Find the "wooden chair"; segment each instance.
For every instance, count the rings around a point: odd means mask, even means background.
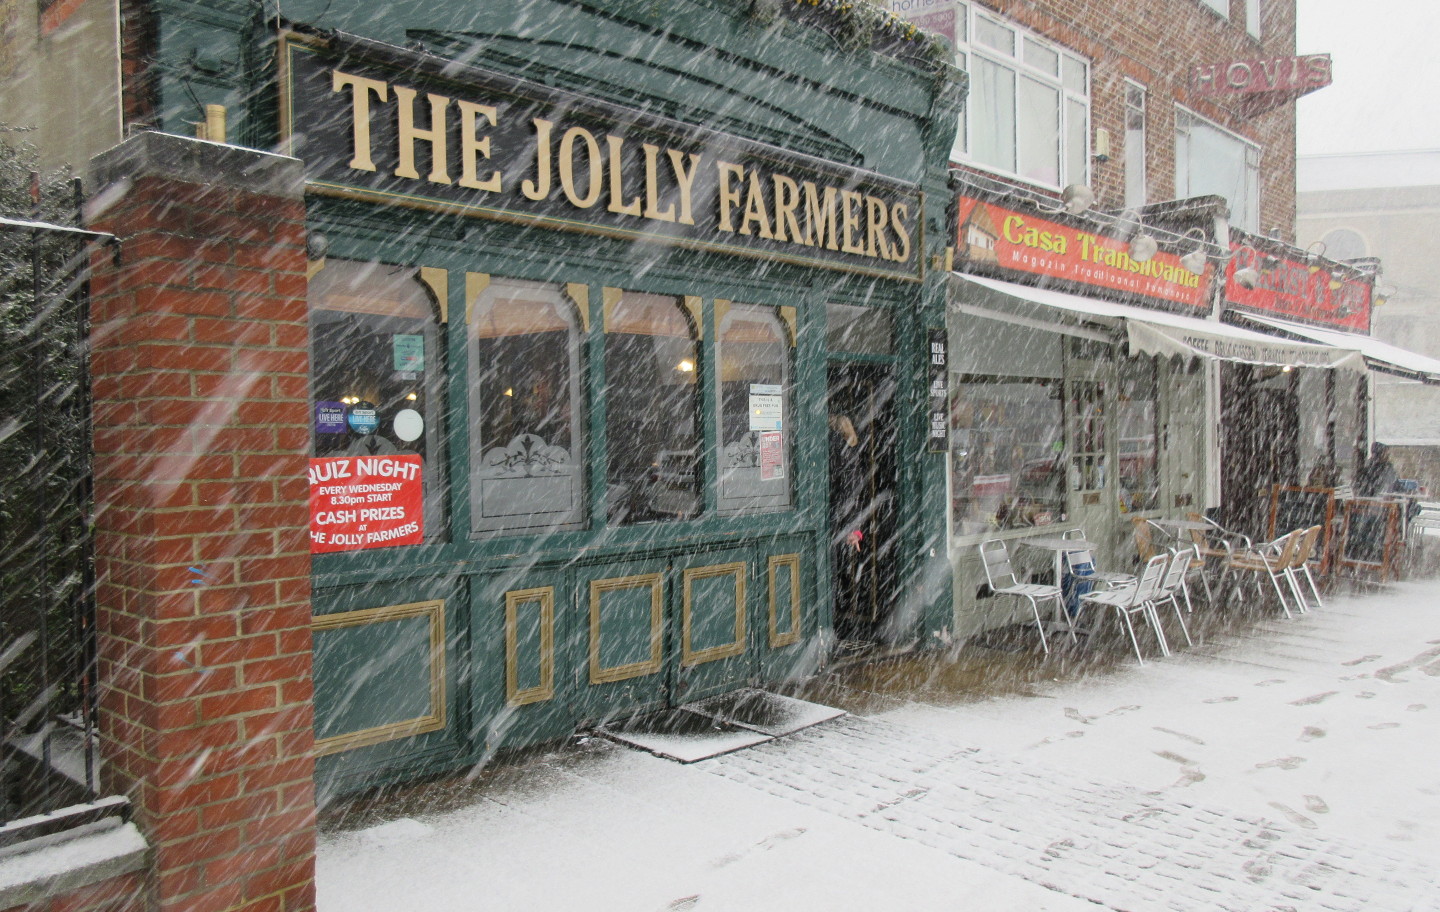
[[[1289,604],[1281,585],[1282,578],[1297,601],[1302,614],[1304,609],[1304,601],[1297,584],[1288,571],[1300,546],[1304,530],[1296,530],[1275,540],[1252,549],[1232,553],[1226,560],[1226,570],[1255,574],[1257,598],[1264,592],[1259,580],[1262,574],[1269,578],[1287,618],[1293,617]]]
[[[1299,580],[1302,573],[1314,598],[1314,607],[1319,608],[1323,605],[1315,580],[1310,570],[1310,563],[1318,559],[1316,552],[1323,530],[1321,525],[1315,525],[1303,531],[1292,564],[1285,570],[1297,595],[1301,593]],[[1300,601],[1301,613],[1306,613],[1311,606],[1307,605],[1302,595]]]
[[[1136,516],[1131,518],[1135,543],[1139,560],[1143,563],[1147,562],[1160,552],[1154,541],[1154,528],[1148,519]]]

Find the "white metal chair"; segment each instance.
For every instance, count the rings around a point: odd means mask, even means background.
[[[1186,578],[1196,557],[1194,546],[1187,546],[1174,551],[1163,577],[1159,592],[1152,603],[1152,608],[1156,613],[1156,620],[1158,624],[1158,608],[1161,603],[1167,602],[1171,604],[1188,645],[1194,646],[1180,608],[1179,596],[1184,595],[1187,607],[1187,611],[1191,610],[1189,604],[1189,595],[1186,586]]]
[[[1038,605],[1039,601],[1051,601],[1055,602],[1057,617],[1064,612],[1062,592],[1058,585],[1048,585],[1020,582],[1014,570],[1005,541],[993,539],[981,543],[979,548],[989,589],[996,595],[1007,595],[1025,599],[1029,602],[1044,653],[1049,653],[1043,621]],[[1072,628],[1069,634],[1074,641],[1074,633]]]
[[[1100,571],[1091,551],[1087,550],[1065,551],[1065,563],[1072,576],[1103,583],[1109,588],[1132,584],[1137,580],[1135,574],[1116,571]],[[1084,541],[1085,537],[1083,529],[1076,528],[1062,532],[1062,538],[1080,540]]]
[[[1119,587],[1085,595],[1081,600],[1082,607],[1098,606],[1115,608],[1124,624],[1140,664],[1145,665],[1135,632],[1132,617],[1137,614],[1143,615],[1154,631],[1163,656],[1170,656],[1170,651],[1152,602],[1158,597],[1166,568],[1171,564],[1171,556],[1168,552],[1154,555],[1145,563],[1135,585]]]

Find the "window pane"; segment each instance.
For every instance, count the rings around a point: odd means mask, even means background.
[[[481,296],[469,326],[468,358],[470,375],[472,528],[477,531],[563,529],[581,527],[585,518],[582,428],[579,358],[581,338],[574,308],[557,287],[539,283],[494,279]]]
[[[1048,524],[1060,521],[1064,509],[1062,416],[1058,381],[1016,380],[957,376],[952,379],[951,436],[952,507],[956,535],[977,534],[991,530]]]
[[[1052,76],[1058,76],[1060,57],[1058,52],[1027,37],[1024,42],[1024,61],[1029,65],[1037,68]]]
[[[1204,122],[1190,118],[1187,142],[1177,141],[1177,155],[1184,155],[1177,160],[1177,172],[1183,172],[1183,182],[1177,181],[1185,196],[1221,195],[1229,202],[1233,223],[1253,232],[1258,229],[1258,209],[1256,205],[1258,192],[1258,163],[1252,166],[1253,152],[1249,144]]]
[[[444,529],[444,487],[439,456],[442,431],[439,420],[443,391],[438,323],[428,294],[418,281],[415,267],[330,259],[310,283],[308,292],[312,341],[312,393],[314,405],[314,457],[414,454],[420,456],[426,540],[441,540]]]
[[[1060,153],[1059,91],[1027,77],[1020,80],[1019,119],[1019,174],[1026,179],[1054,186],[1060,185]]]
[[[678,298],[626,292],[605,317],[606,430],[608,455],[607,490],[609,521],[615,525],[692,518],[700,513],[700,436],[698,414],[698,354],[693,327]]]
[[[1069,408],[1071,424],[1072,448],[1069,484],[1074,491],[1090,491],[1104,489],[1106,481],[1106,418],[1104,408],[1105,391],[1102,383],[1088,381],[1077,381],[1070,384]]]
[[[774,308],[734,304],[721,316],[718,347],[721,439],[719,507],[726,511],[782,509],[791,503],[791,462],[788,444],[791,438],[791,347],[789,334]]]
[[[1146,137],[1145,110],[1145,92],[1138,85],[1126,84],[1126,112],[1124,146],[1125,206],[1130,207],[1143,206],[1146,201],[1145,149]]]
[[[1261,0],[1246,0],[1246,30],[1252,37],[1259,38],[1261,35]]]
[[[1088,169],[1090,157],[1088,120],[1086,106],[1079,101],[1066,100],[1067,112],[1065,146],[1066,170],[1063,184],[1088,183]]]
[[[1010,56],[1014,56],[1016,35],[1015,31],[997,22],[982,16],[977,16],[975,23],[975,42],[1002,52]]]
[[[1123,363],[1116,412],[1117,431],[1119,435],[1119,496],[1121,510],[1131,512],[1156,509],[1159,501],[1159,479],[1157,455],[1158,424],[1156,368],[1153,359],[1137,359]]]
[[[968,43],[969,38],[968,29],[969,20],[967,4],[963,3],[955,3],[955,32],[957,44],[962,43]]]
[[[1062,60],[1062,80],[1065,90],[1081,94],[1088,94],[1088,88],[1086,74],[1087,67],[1085,63],[1072,57],[1064,56]]]
[[[981,57],[974,57],[973,84],[970,97],[972,134],[970,138],[972,155],[977,162],[1014,173],[1016,169],[1015,108],[1015,74],[999,64]]]
[[[862,354],[890,354],[892,350],[892,327],[889,313],[880,309],[829,303],[826,307],[826,329],[827,347],[829,351]]]
[[[1229,0],[1200,0],[1203,4],[1222,16],[1228,17],[1229,11]]]

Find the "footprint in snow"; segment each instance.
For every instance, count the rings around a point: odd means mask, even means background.
[[[1313,726],[1306,726],[1299,737],[1300,741],[1309,741],[1326,736],[1326,730]]]
[[[1223,696],[1219,697],[1211,698],[1202,701],[1207,704],[1217,704],[1237,701],[1239,698],[1235,696]]]
[[[1338,693],[1338,691],[1331,691],[1313,695],[1293,701],[1290,701],[1290,705],[1303,706],[1310,705],[1314,705],[1322,702]]]
[[[1416,712],[1425,710],[1428,707],[1424,704],[1417,704],[1419,703],[1407,706],[1407,711],[1412,712]]]
[[[1293,756],[1289,756],[1259,763],[1255,765],[1257,769],[1274,768],[1289,770],[1296,769],[1305,762],[1305,758]]]
[[[1155,751],[1155,755],[1161,758],[1186,766],[1192,766],[1193,762],[1187,758],[1170,751]]]
[[[683,897],[672,901],[665,907],[673,912],[678,912],[695,908],[698,904],[700,897],[699,893],[691,896]]]
[[[1082,713],[1077,709],[1073,707],[1066,707],[1064,710],[1065,717],[1073,721],[1088,725],[1095,717],[1086,715]]]
[[[1354,694],[1355,698],[1360,699],[1372,699],[1376,696],[1376,692],[1365,691]]]
[[[1262,681],[1256,682],[1255,686],[1261,687],[1277,685],[1287,683],[1282,679],[1268,679]]]
[[[1174,785],[1174,787],[1179,788],[1189,786],[1205,780],[1206,776],[1204,773],[1192,767],[1185,767],[1181,772],[1180,777]]]
[[[1203,746],[1206,742],[1199,737],[1160,726],[1154,726],[1153,730],[1171,735],[1188,741],[1195,744]]]
[[[1314,795],[1304,795],[1306,809],[1312,813],[1322,814],[1323,813],[1329,813],[1329,806],[1321,797]]]
[[[1117,707],[1109,711],[1106,715],[1118,715],[1142,709],[1141,705],[1135,705],[1125,705]]]
[[[1386,730],[1400,727],[1400,723],[1394,722],[1383,722],[1368,726],[1369,729],[1374,730]]]
[[[1370,654],[1357,659],[1355,659],[1340,663],[1345,666],[1353,666],[1377,660],[1381,658],[1381,656],[1377,654]]]
[[[1296,825],[1309,829],[1316,829],[1318,826],[1314,821],[1283,804],[1278,802],[1270,802],[1270,806],[1278,810],[1289,820]]]

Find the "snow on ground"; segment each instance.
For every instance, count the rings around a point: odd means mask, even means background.
[[[430,910],[804,910],[975,909],[990,912],[1135,908],[1280,910],[1437,908],[1430,860],[1440,848],[1440,728],[1440,583],[1401,584],[1365,597],[1335,597],[1324,609],[1293,620],[1271,619],[1226,640],[1074,683],[1040,685],[1035,696],[906,703],[875,718],[840,720],[758,747],[687,767],[605,743],[537,761],[453,811],[397,811],[387,823],[323,836],[317,869],[322,912],[424,908]]]

